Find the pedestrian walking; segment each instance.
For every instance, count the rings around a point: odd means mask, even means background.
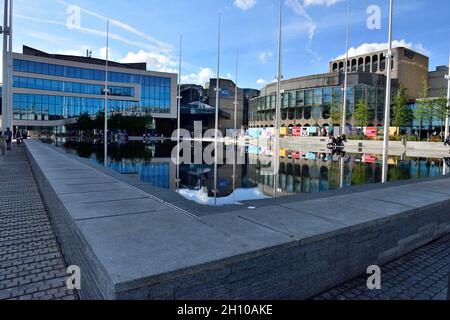
[[[13,134],[9,127],[8,127],[5,133],[6,139],[7,149],[8,151],[11,150],[11,146]]]
[[[6,144],[5,137],[1,131],[0,133],[0,147],[1,155],[5,155],[6,151]]]
[[[21,130],[17,130],[16,137],[16,142],[18,146],[23,142],[23,138]]]

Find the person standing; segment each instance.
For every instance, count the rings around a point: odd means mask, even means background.
[[[13,134],[9,127],[8,127],[5,133],[6,138],[7,150],[11,150],[11,146]]]
[[[19,145],[23,142],[23,138],[21,130],[17,130],[16,137],[16,141],[18,146]]]

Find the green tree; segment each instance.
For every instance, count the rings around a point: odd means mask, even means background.
[[[80,115],[77,120],[77,128],[85,133],[92,129],[93,129],[93,121],[90,116],[87,112]]]
[[[449,109],[448,102],[445,91],[443,87],[441,87],[440,94],[438,98],[434,100],[435,110],[435,115],[438,120],[439,118],[439,121],[441,125],[441,133],[445,132],[444,128],[446,119],[449,114],[450,110]]]
[[[336,125],[340,125],[340,124],[342,120],[342,109],[341,105],[339,101],[338,95],[335,91],[332,95],[332,103],[330,111],[331,128],[331,132],[334,132],[334,126]]]
[[[428,120],[433,117],[433,106],[432,108],[433,103],[429,97],[429,89],[428,85],[427,80],[423,79],[423,89],[422,96],[418,99],[417,100],[416,107],[413,114],[414,114],[414,119],[419,122],[419,137],[422,137],[422,129],[425,121]]]
[[[407,89],[401,84],[393,100],[393,106],[392,125],[396,127],[400,127],[405,126],[410,123],[413,119],[412,111],[407,107],[408,98],[407,95]]]
[[[358,127],[364,127],[368,126],[370,117],[370,114],[366,104],[364,100],[360,99],[355,107],[354,114],[355,121],[355,125]]]

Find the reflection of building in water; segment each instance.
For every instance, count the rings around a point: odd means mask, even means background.
[[[381,183],[382,171],[382,163],[376,156],[368,155],[350,155],[344,158],[344,170],[343,177],[341,177],[341,163],[338,158],[334,158],[327,154],[315,153],[300,153],[300,159],[290,158],[280,158],[279,182],[279,186],[282,195],[306,193],[324,192],[339,189],[341,178],[343,178],[344,187],[367,184]],[[442,175],[443,160],[431,159],[403,160],[398,157],[391,157],[389,161],[389,180],[393,181],[424,178],[438,176]],[[262,166],[258,164],[249,166],[248,179],[258,184],[260,190],[269,195],[273,195],[273,176],[262,174]],[[261,163],[262,157],[257,155],[250,155],[256,163]],[[270,162],[270,156],[266,161]]]

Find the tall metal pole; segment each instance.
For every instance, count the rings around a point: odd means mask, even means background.
[[[447,98],[447,103],[448,107],[446,111],[445,134],[444,140],[445,138],[446,140],[448,136],[449,138],[450,117],[449,119],[450,105],[450,53],[449,55],[449,73],[446,77],[447,81],[448,79]]]
[[[393,0],[390,0],[389,27],[389,35],[387,59],[387,76],[386,93],[385,114],[384,131],[383,154],[383,162],[382,179],[382,183],[388,182],[388,167],[389,145],[389,139],[390,119],[391,97],[391,78],[392,54],[392,41],[393,9]]]
[[[108,78],[109,56],[109,19],[107,19],[107,23],[106,44],[106,59],[105,68],[105,97],[104,118],[104,166],[108,168],[108,89]]]
[[[235,82],[235,90],[234,109],[234,135],[237,140],[237,114],[238,96],[238,66],[239,52],[237,48],[236,51],[236,57]]]
[[[177,104],[177,161],[176,176],[177,182],[176,180],[177,191],[180,187],[180,140],[181,118],[181,81],[182,59],[182,35],[180,35],[179,62],[178,81]]]
[[[345,134],[346,123],[347,103],[348,80],[348,71],[349,65],[348,67],[349,53],[349,6],[347,6],[347,17],[346,38],[346,57],[344,65],[345,67],[344,79],[343,106],[342,115],[341,130],[341,134]]]
[[[2,33],[3,33],[3,75],[2,98],[3,105],[2,112],[2,131],[6,131],[8,127],[13,131],[12,122],[12,92],[11,87],[12,83],[11,74],[12,60],[11,62],[12,54],[12,0],[5,0],[4,5],[4,21]]]
[[[217,63],[217,68],[216,89],[215,87],[216,94],[215,127],[215,147],[214,152],[215,156],[214,173],[214,197],[215,205],[217,205],[217,196],[218,166],[217,168],[218,162],[218,143],[219,121],[219,115],[220,93],[220,59],[221,37],[221,15],[219,12],[218,31],[218,40]]]
[[[282,68],[282,26],[283,0],[280,0],[279,17],[279,23],[278,46],[278,60],[277,83],[277,96],[275,110],[275,124],[274,153],[274,162],[273,160],[274,168],[274,196],[277,196],[278,183],[279,165],[280,129],[281,125],[281,110],[282,98],[281,94]]]

